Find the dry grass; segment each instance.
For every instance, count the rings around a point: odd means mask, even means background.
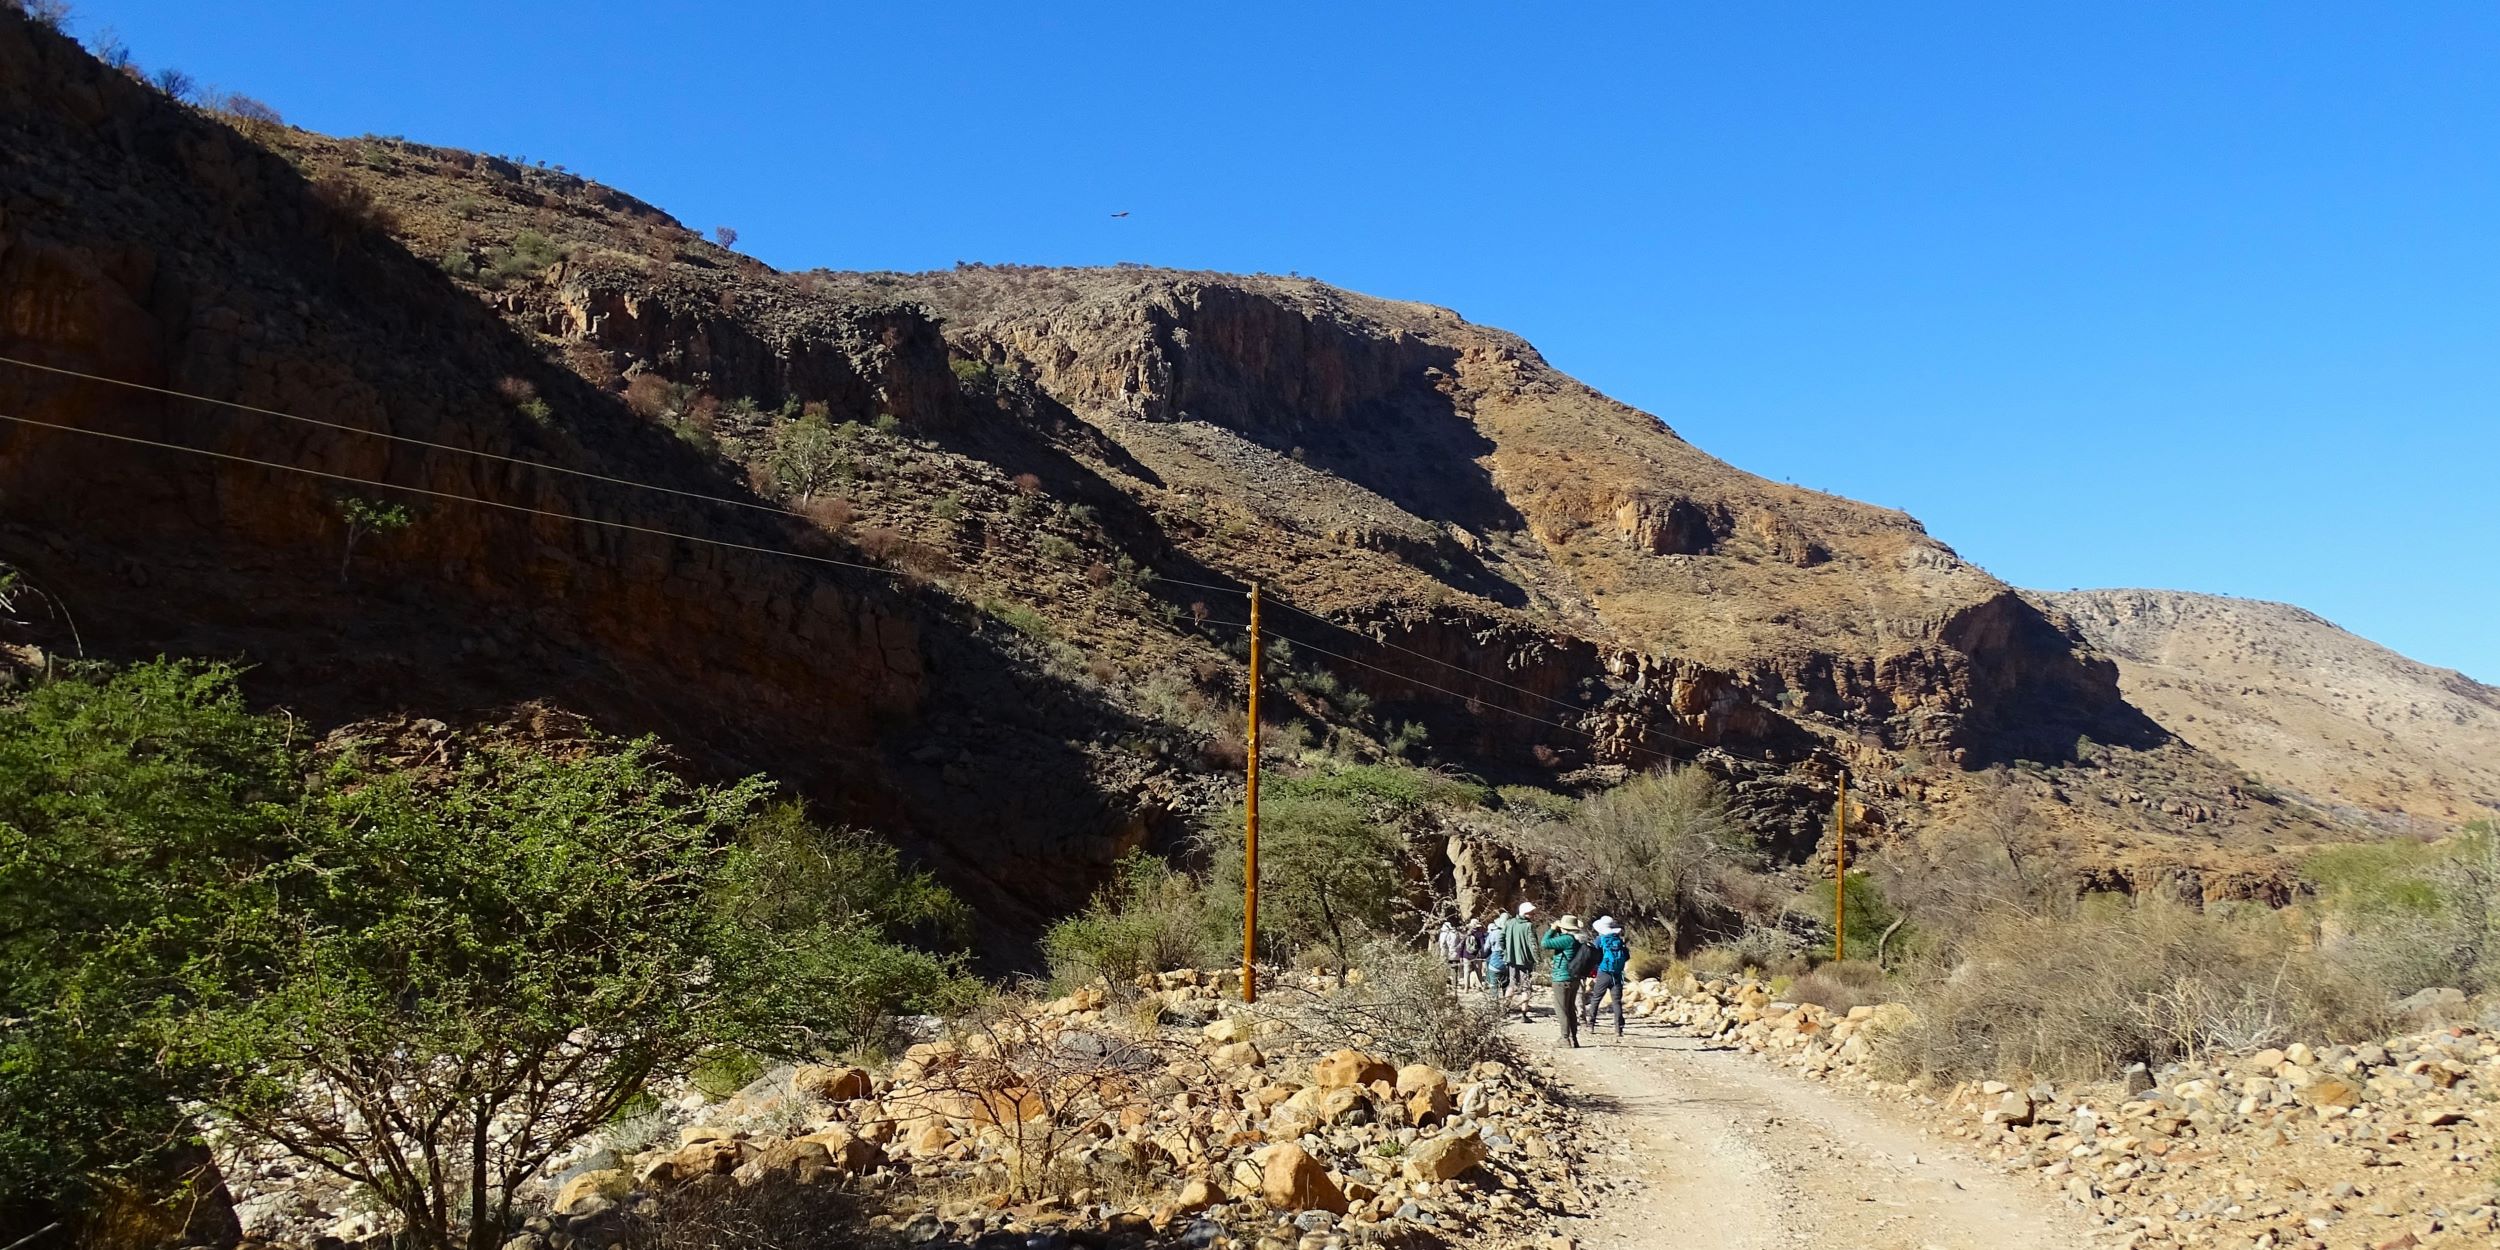
[[[1889,981],[1881,969],[1869,962],[1848,961],[1822,964],[1795,980],[1786,997],[1791,1001],[1817,1005],[1834,1012],[1845,1013],[1855,1007],[1876,1005],[1891,997]]]
[[[1424,1061],[1458,1072],[1506,1052],[1499,1011],[1481,994],[1463,993],[1451,984],[1446,968],[1435,955],[1379,939],[1362,946],[1356,960],[1363,973],[1362,982],[1322,992],[1281,986],[1264,994],[1261,1015],[1284,1025],[1289,1031],[1324,1048],[1352,1047],[1401,1063]]]
[[[2155,1066],[2215,1051],[2288,1043],[2352,1041],[2383,1028],[2384,994],[2306,946],[2293,918],[2246,907],[2203,912],[2176,903],[2108,899],[2066,914],[2009,913],[1984,919],[1959,946],[1949,966],[1909,996],[1918,1021],[1888,1038],[1884,1053],[1893,1068],[1951,1077],[1989,1073],[2091,1078],[2140,1062]]]

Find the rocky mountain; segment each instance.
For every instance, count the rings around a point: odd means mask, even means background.
[[[2116,659],[2124,695],[2176,736],[2238,765],[2266,785],[2289,792],[2344,819],[2404,831],[2435,832],[2500,809],[2500,690],[2457,673],[2416,662],[2292,605],[2173,591],[2096,590],[2037,594],[2036,599],[2071,618],[2094,647]]]
[[[885,829],[1004,916],[1068,907],[1128,848],[1171,846],[1229,790],[1241,723],[1243,589],[1258,582],[1278,638],[1277,750],[1406,756],[1503,780],[1569,787],[1671,759],[1704,761],[1784,858],[1814,857],[1843,770],[1866,838],[1954,818],[1980,769],[2009,764],[2071,854],[2114,884],[2230,894],[2273,890],[2272,848],[2334,835],[2307,806],[2278,802],[2129,703],[2117,668],[2061,619],[1960,558],[1907,515],[1768,481],[1710,458],[1660,423],[1551,369],[1526,342],[1437,308],[1373,299],[1305,280],[1122,268],[1078,271],[979,266],[932,274],[781,273],[696,235],[650,204],[559,170],[379,137],[339,139],[287,127],[258,109],[187,106],[13,15],[0,15],[0,357],[0,484],[0,555],[64,611],[21,610],[23,639],[57,652],[245,656],[257,691],[315,722],[510,717],[552,707],[665,738],[701,770],[770,773],[832,815]]]

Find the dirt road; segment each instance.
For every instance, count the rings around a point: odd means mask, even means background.
[[[1550,1055],[1599,1130],[1619,1144],[1607,1160],[1618,1172],[1587,1218],[1566,1220],[1563,1231],[1591,1250],[1666,1248],[1753,1250],[1829,1247],[1851,1250],[2084,1250],[2084,1223],[2049,1194],[2017,1184],[1896,1120],[1887,1110],[1731,1050],[1719,1050],[1650,1022],[1632,1021],[1625,1037],[1586,1032],[1579,1050],[1556,1050],[1549,1019],[1512,1027],[1530,1053]]]

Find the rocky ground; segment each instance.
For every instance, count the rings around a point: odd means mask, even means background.
[[[2147,1250],[2189,1247],[2325,1250],[2490,1246],[2500,1234],[2500,1035],[2472,1025],[2453,1025],[2362,1046],[2289,1046],[2213,1056],[2153,1072],[2137,1067],[2118,1083],[2074,1086],[1986,1081],[1941,1088],[1925,1080],[1888,1081],[1874,1067],[1874,1038],[1908,1017],[1897,1003],[1835,1012],[1775,1001],[1766,986],[1754,980],[1686,980],[1675,985],[1650,980],[1633,988],[1632,1013],[1685,1034],[1760,1054],[1807,1076],[1872,1096],[1926,1129],[1944,1151],[1970,1153],[2001,1171],[2053,1184],[2107,1245]]]
[[[1167,973],[1139,1003],[1109,1001],[1099,988],[953,1025],[884,1066],[807,1065],[772,1071],[723,1101],[677,1088],[655,1108],[566,1156],[527,1195],[536,1212],[509,1250],[551,1250],[673,1243],[659,1225],[691,1195],[713,1203],[796,1188],[843,1195],[864,1240],[945,1248],[1137,1243],[1328,1250],[1355,1245],[1549,1245],[1559,1217],[1588,1210],[1582,1118],[1536,1069],[1494,1059],[1449,1072],[1425,1062],[1395,1064],[1358,1034],[1329,1047],[1290,1007],[1244,1008],[1232,974]],[[387,1224],[341,1187],[286,1161],[229,1146],[221,1160],[248,1235],[265,1245],[378,1244]],[[1339,988],[1322,978],[1302,985],[1310,999]]]

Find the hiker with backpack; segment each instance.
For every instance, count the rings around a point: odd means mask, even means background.
[[[1548,931],[1541,944],[1542,949],[1551,953],[1550,977],[1561,1042],[1570,1048],[1579,1048],[1579,1016],[1576,999],[1579,986],[1596,964],[1598,955],[1587,929],[1577,916],[1566,914]]]
[[[1586,1001],[1586,1026],[1595,1031],[1602,1004],[1610,994],[1613,998],[1615,1035],[1620,1038],[1624,1032],[1623,994],[1630,953],[1630,949],[1618,923],[1610,916],[1601,916],[1594,923],[1592,971]]]
[[[1502,937],[1503,959],[1507,978],[1505,1000],[1516,997],[1522,1021],[1533,1020],[1532,988],[1539,959],[1539,943],[1531,916],[1538,910],[1533,902],[1521,902],[1514,915],[1505,919]]]

